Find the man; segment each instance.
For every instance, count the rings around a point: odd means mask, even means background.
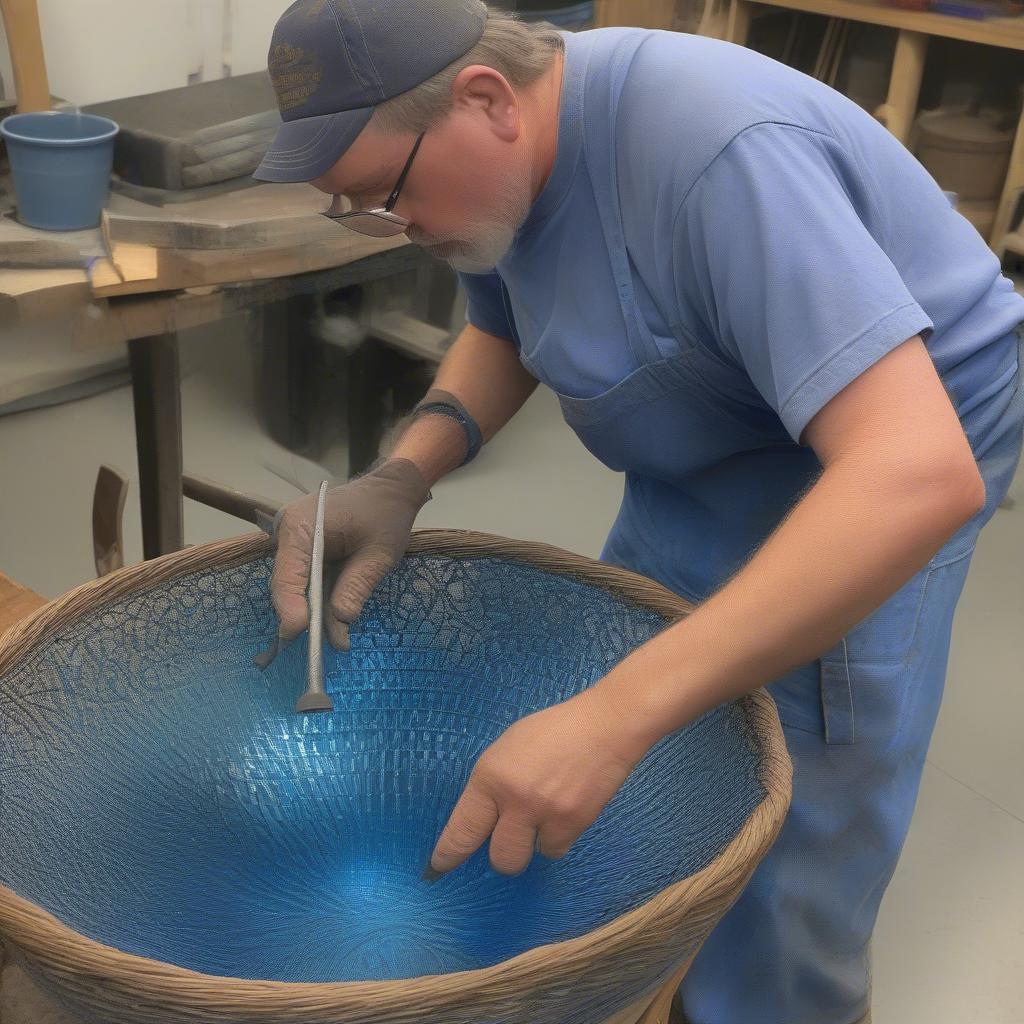
[[[1023,416],[1018,330],[1024,306],[983,241],[911,155],[861,109],[820,83],[742,47],[684,34],[615,29],[564,35],[487,10],[475,0],[410,0],[398,7],[369,0],[298,0],[279,20],[269,58],[285,122],[257,177],[310,182],[335,197],[340,229],[405,234],[463,273],[470,320],[442,364],[435,385],[387,459],[371,473],[330,492],[327,555],[344,561],[326,625],[339,648],[377,582],[400,555],[429,488],[504,425],[541,381],[558,393],[565,419],[599,460],[626,475],[625,498],[602,557],[658,580],[699,604],[694,613],[641,648],[582,696],[517,722],[482,756],[431,857],[434,873],[454,869],[487,841],[497,871],[521,872],[535,853],[563,857],[654,742],[718,704],[765,684],[777,702],[794,765],[793,807],[777,843],[700,953],[680,992],[693,1024],[849,1024],[869,1017],[871,931],[908,827],[944,681],[952,617],[978,533],[1005,494],[1020,453]],[[307,498],[289,507],[280,524],[272,590],[284,640],[303,631],[313,503]]]

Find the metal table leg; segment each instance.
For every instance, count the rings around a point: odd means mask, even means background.
[[[172,333],[134,340],[128,343],[134,402],[139,474],[144,558],[148,560],[183,548],[182,437],[179,360],[176,334]]]

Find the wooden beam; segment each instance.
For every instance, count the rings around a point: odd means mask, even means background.
[[[930,11],[917,11],[889,5],[881,0],[758,0],[759,5],[846,19],[954,39],[1012,49],[1024,50],[1024,18],[1018,16],[993,18],[978,20],[937,14]]]
[[[731,0],[724,39],[738,45],[747,45],[754,9],[754,4],[748,0]]]
[[[278,246],[261,246],[233,249],[174,249],[114,242],[112,253],[116,267],[107,260],[96,260],[90,271],[93,297],[100,298],[157,292],[269,279],[315,271],[356,261],[366,256],[409,245],[404,235],[391,238],[374,238],[337,228],[325,238],[311,239],[300,245]]]
[[[605,27],[624,26],[671,30],[675,25],[676,0],[597,0],[595,7],[595,26],[599,28]]]
[[[899,32],[886,103],[876,112],[876,116],[900,142],[908,146],[916,114],[929,40],[928,35],[903,29]]]
[[[36,0],[0,0],[0,11],[3,17],[14,74],[19,113],[50,110],[51,102],[38,11]]]
[[[990,239],[990,245],[1001,260],[1009,247],[1007,241],[1009,234],[1014,227],[1013,221],[1021,194],[1024,189],[1024,111],[1022,111],[1018,126],[1007,175],[999,203]],[[1019,249],[1013,249],[1015,253],[1020,254]]]

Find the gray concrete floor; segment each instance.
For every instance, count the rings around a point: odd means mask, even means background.
[[[1024,1020],[1024,762],[1020,735],[1024,709],[1024,481],[1022,472],[1015,485],[1016,508],[999,511],[981,538],[957,617],[946,695],[907,847],[883,905],[875,941],[875,1024],[1022,1024]],[[0,419],[0,570],[51,598],[93,577],[90,518],[92,488],[100,462],[113,463],[133,477],[125,524],[128,562],[141,559],[131,395],[125,387],[86,400]],[[474,528],[520,538],[543,540],[595,557],[618,507],[622,480],[596,463],[563,424],[551,395],[541,391],[475,463],[441,483],[420,518],[419,525]],[[279,477],[282,472],[312,490],[322,471],[271,443],[261,429],[253,396],[254,367],[244,319],[217,330],[190,334],[183,344],[184,463],[190,471],[285,502],[298,492]],[[186,541],[195,544],[244,532],[244,523],[186,501]],[[341,448],[325,459],[332,472],[341,471]]]

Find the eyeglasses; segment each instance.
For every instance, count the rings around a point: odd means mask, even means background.
[[[421,143],[425,133],[421,133],[418,137],[395,186],[383,207],[367,210],[341,211],[342,196],[336,194],[330,207],[323,215],[364,235],[375,237],[392,237],[403,233],[410,224],[408,220],[392,212],[398,200],[405,181]]]

